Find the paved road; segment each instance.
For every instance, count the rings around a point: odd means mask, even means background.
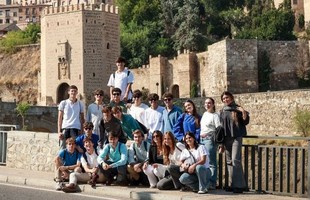
[[[57,199],[66,200],[120,200],[125,198],[106,197],[102,197],[90,195],[88,195],[80,193],[65,193],[61,191],[57,191],[45,189],[41,189],[32,187],[15,185],[3,183],[0,183],[0,200],[53,200]]]

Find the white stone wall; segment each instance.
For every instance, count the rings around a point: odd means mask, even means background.
[[[25,169],[37,171],[47,171],[51,172],[54,171],[54,160],[57,154],[59,149],[58,142],[58,135],[55,133],[31,132],[21,131],[9,131],[7,138],[7,151],[6,166],[13,168]]]

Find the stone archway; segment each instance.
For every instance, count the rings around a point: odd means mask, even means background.
[[[69,96],[68,91],[69,85],[67,83],[63,83],[59,85],[57,91],[57,104],[58,104],[63,100],[68,98]]]
[[[171,89],[171,91],[173,95],[174,98],[179,98],[180,94],[179,96],[179,86],[177,85],[173,85]]]

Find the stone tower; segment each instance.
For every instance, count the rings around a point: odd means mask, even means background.
[[[83,4],[78,5],[69,5],[61,7],[49,7],[44,10],[41,23],[41,64],[39,100],[39,105],[55,105],[67,97],[67,89],[69,85],[76,85],[79,90],[79,98],[87,104],[93,100],[92,90],[100,88],[108,92],[107,84],[109,76],[114,70],[115,60],[120,54],[120,33],[118,8],[110,4],[92,4],[87,6]]]

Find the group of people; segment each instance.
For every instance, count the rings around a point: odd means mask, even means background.
[[[109,105],[104,105],[103,100],[104,92],[99,89],[94,91],[95,102],[89,105],[84,119],[84,104],[77,99],[78,88],[73,85],[69,87],[69,98],[59,103],[58,131],[61,149],[55,160],[55,172],[56,190],[62,190],[66,192],[76,192],[78,182],[86,182],[95,187],[97,183],[123,185],[143,185],[162,190],[176,189],[182,191],[191,190],[200,194],[205,194],[211,189],[216,189],[217,183],[217,154],[225,152],[231,187],[226,190],[241,194],[246,186],[242,171],[241,156],[242,138],[246,133],[246,126],[249,122],[249,113],[239,105],[235,103],[233,95],[227,91],[223,92],[221,99],[224,105],[220,112],[216,112],[214,99],[210,97],[205,99],[205,111],[202,116],[198,113],[194,102],[189,99],[184,102],[184,111],[173,103],[173,94],[165,93],[162,97],[165,106],[159,106],[159,94],[153,93],[148,95],[149,106],[142,102],[142,93],[139,89],[131,93],[131,85],[133,81],[133,74],[124,67],[124,58],[118,58],[117,63],[118,70],[110,76],[109,82],[111,99]],[[220,145],[213,139],[219,127],[223,128],[225,135],[225,139]],[[68,180],[69,184],[63,184],[63,180]]]

